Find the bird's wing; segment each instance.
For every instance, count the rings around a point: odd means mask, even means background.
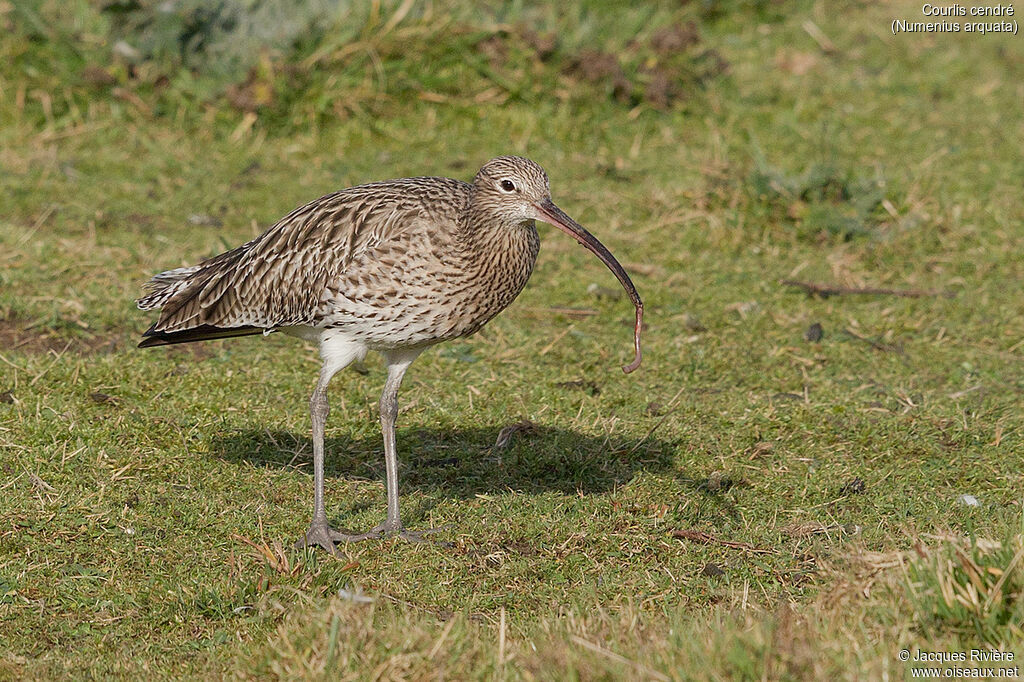
[[[453,217],[432,215],[440,205],[450,214],[465,197],[469,185],[444,178],[417,178],[364,185],[328,195],[294,210],[256,239],[204,262],[194,268],[182,269],[187,280],[174,282],[175,290],[163,303],[160,319],[146,334],[177,332],[203,326],[220,329],[243,327],[266,329],[284,326],[316,324],[329,283],[379,245],[398,240],[405,231]],[[159,275],[150,284],[155,287],[164,285]]]

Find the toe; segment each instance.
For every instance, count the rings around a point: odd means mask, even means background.
[[[327,551],[331,554],[337,556],[338,553],[331,536],[332,530],[325,524],[318,524],[314,523],[306,532],[304,536],[295,542],[295,549],[303,549],[309,547],[319,546]]]
[[[295,549],[301,550],[306,548],[319,546],[331,554],[337,556],[338,552],[334,544],[329,538],[323,537],[311,537],[308,535],[296,541],[294,545]]]
[[[318,545],[336,557],[339,553],[335,543],[347,543],[393,536],[412,542],[426,542],[428,536],[451,527],[445,526],[417,531],[406,530],[400,525],[396,527],[390,526],[385,522],[363,533],[336,530],[325,524],[313,524],[307,531],[304,537],[299,539],[294,545],[296,549],[302,549]],[[451,543],[437,543],[447,545]]]

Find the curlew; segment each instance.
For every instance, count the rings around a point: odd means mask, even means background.
[[[548,176],[539,165],[523,157],[503,156],[485,163],[471,183],[440,177],[418,177],[366,184],[326,195],[291,212],[254,240],[197,264],[156,274],[146,285],[147,294],[136,302],[142,310],[160,309],[159,320],[147,330],[140,348],[279,331],[318,344],[323,366],[310,400],[314,465],[314,508],[311,524],[296,546],[319,546],[336,554],[336,543],[394,535],[415,541],[431,531],[406,531],[400,518],[395,430],[398,391],[407,368],[423,350],[435,344],[474,333],[517,298],[533,270],[540,245],[535,220],[553,224],[597,255],[617,277],[635,305],[634,360],[622,369],[627,373],[639,367],[642,303],[631,280],[612,254],[592,235],[551,202]],[[379,403],[386,472],[387,512],[383,522],[365,533],[344,533],[329,527],[324,507],[324,432],[328,411],[327,386],[337,371],[362,360],[370,350],[383,354],[388,372]]]

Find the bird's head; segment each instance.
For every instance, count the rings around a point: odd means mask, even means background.
[[[477,208],[483,209],[502,223],[521,224],[536,219],[547,221],[541,214],[540,206],[551,202],[548,176],[542,167],[528,159],[516,156],[502,156],[488,161],[479,171],[473,181]]]
[[[636,309],[635,344],[635,360],[623,369],[628,373],[640,365],[640,336],[643,304],[629,276],[615,258],[602,243],[551,201],[548,176],[542,167],[528,159],[516,156],[503,156],[487,161],[474,178],[474,208],[499,224],[521,226],[536,220],[549,223],[573,238],[592,252],[612,271],[628,293]]]

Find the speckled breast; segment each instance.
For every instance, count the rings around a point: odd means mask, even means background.
[[[343,279],[330,288],[324,301],[322,326],[339,329],[376,351],[401,347],[426,346],[474,333],[510,304],[524,288],[533,269],[539,249],[539,239],[533,226],[529,225],[504,235],[483,249],[468,251],[430,249],[431,257],[424,257],[425,250],[407,249],[388,258],[377,258],[352,269],[360,273],[358,281]]]

